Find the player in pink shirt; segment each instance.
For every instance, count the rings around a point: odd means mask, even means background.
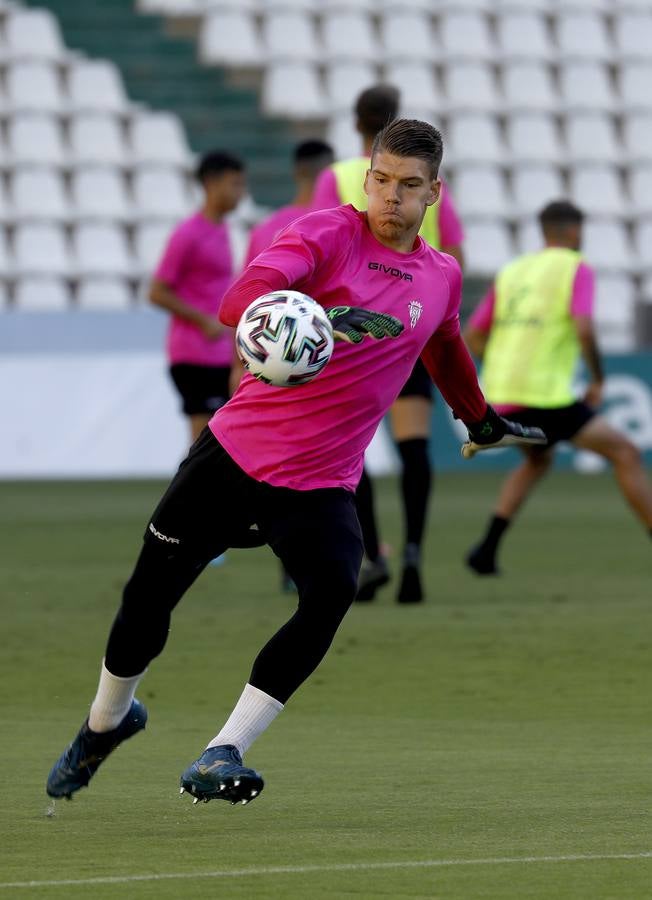
[[[229,379],[233,357],[233,333],[220,322],[217,315],[221,299],[235,276],[228,229],[223,217],[237,206],[245,192],[246,184],[243,165],[239,159],[221,152],[212,152],[203,157],[196,171],[204,192],[204,201],[201,209],[176,227],[169,240],[151,283],[150,299],[153,304],[171,313],[167,339],[167,353],[170,364],[170,374],[182,399],[183,411],[189,418],[192,442],[197,437],[212,415],[229,398]]]
[[[232,399],[217,412],[191,450],[148,523],[142,549],[111,630],[96,695],[87,721],[50,772],[46,790],[53,797],[68,796],[87,784],[105,757],[121,742],[145,727],[146,711],[133,694],[149,663],[163,650],[169,631],[171,612],[211,558],[230,547],[269,544],[293,576],[299,595],[297,610],[256,656],[249,680],[230,717],[196,762],[181,775],[181,788],[199,800],[223,799],[247,803],[263,789],[263,777],[243,764],[242,756],[321,661],[355,595],[363,548],[353,494],[362,470],[364,450],[420,355],[448,403],[468,426],[470,451],[512,442],[545,440],[539,429],[524,429],[499,417],[486,403],[458,325],[462,274],[456,261],[428,247],[417,234],[425,209],[437,199],[442,143],[437,129],[416,120],[397,120],[379,134],[365,182],[370,204],[366,214],[347,207],[310,214],[294,222],[251,264],[225,296],[219,313],[223,324],[234,327],[251,301],[272,290],[295,289],[312,295],[325,307],[338,343],[329,364],[312,382],[290,389],[267,386],[246,373]],[[219,684],[219,654],[210,679]]]

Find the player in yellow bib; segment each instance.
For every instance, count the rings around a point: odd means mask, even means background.
[[[390,411],[392,430],[401,461],[401,491],[403,504],[405,533],[401,577],[396,596],[399,603],[415,603],[423,600],[423,589],[420,571],[420,553],[425,530],[428,502],[431,490],[432,474],[428,450],[433,400],[432,383],[422,362],[418,361]],[[377,133],[399,113],[399,91],[390,85],[375,85],[362,92],[355,103],[356,126],[362,140],[362,155],[334,163],[321,173],[316,183],[313,204],[316,210],[350,203],[362,212],[368,208],[364,187],[371,148]],[[366,560],[361,571],[356,601],[372,601],[378,588],[390,580],[387,563],[380,550],[371,481],[364,471],[356,496],[358,514],[363,534]],[[453,256],[462,264],[462,227],[451,200],[447,187],[443,182],[439,199],[426,212],[419,234],[429,245]],[[384,267],[372,260],[369,264],[368,278],[385,279],[388,283],[398,278],[410,280],[410,274],[397,269]],[[416,295],[411,322],[415,328],[421,313],[421,304]]]
[[[539,218],[546,247],[539,252],[524,255],[507,264],[499,273],[494,284],[471,316],[464,335],[471,352],[482,358],[482,383],[489,402],[502,414],[508,412],[513,421],[541,426],[548,438],[548,446],[525,448],[523,463],[509,474],[502,486],[493,515],[483,538],[467,555],[467,564],[480,575],[497,574],[497,552],[502,536],[530,492],[549,469],[557,441],[570,441],[577,447],[595,452],[611,462],[622,495],[652,534],[652,489],[636,446],[595,412],[601,403],[603,391],[603,371],[592,322],[594,283],[593,272],[580,256],[583,213],[569,202],[560,201],[547,204]],[[577,400],[572,385],[580,358],[584,361],[590,380],[582,400]]]

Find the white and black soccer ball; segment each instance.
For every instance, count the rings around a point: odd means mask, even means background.
[[[237,352],[246,369],[258,380],[274,386],[285,387],[300,385],[310,381],[324,369],[332,354],[334,345],[332,327],[323,308],[309,296],[293,290],[283,290],[268,293],[254,300],[243,313],[236,330],[236,346]]]

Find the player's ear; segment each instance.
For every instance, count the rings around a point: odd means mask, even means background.
[[[371,173],[371,169],[368,169],[365,174],[365,178],[363,186],[364,191],[367,196],[369,192],[368,189],[368,181]]]
[[[426,206],[431,206],[435,204],[439,199],[441,192],[441,186],[442,184],[441,179],[437,178],[431,182],[429,195],[426,201]]]

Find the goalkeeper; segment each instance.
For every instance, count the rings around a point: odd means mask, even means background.
[[[290,224],[252,263],[224,296],[219,314],[224,325],[235,326],[249,302],[273,290],[295,289],[313,296],[328,312],[338,343],[329,364],[312,382],[292,389],[270,387],[245,374],[235,395],[217,411],[184,460],[145,529],[144,542],[109,636],[96,695],[87,721],[51,770],[46,789],[54,797],[70,796],[86,784],[115,747],[144,728],[147,715],[134,693],[148,666],[166,644],[173,609],[210,560],[230,547],[269,544],[298,586],[297,610],[258,653],[246,684],[229,718],[181,777],[181,788],[197,801],[216,799],[247,803],[263,789],[263,776],[243,763],[244,754],[323,659],[355,595],[363,548],[354,495],[362,470],[365,449],[420,356],[448,403],[469,428],[470,451],[513,439],[544,441],[541,431],[511,425],[488,408],[458,325],[462,275],[456,260],[429,247],[417,234],[427,208],[437,201],[442,144],[438,130],[416,120],[396,120],[378,135],[364,184],[369,200],[366,214],[349,206],[312,213]],[[215,660],[206,676],[205,703],[214,703],[217,716],[224,703],[217,633]]]

